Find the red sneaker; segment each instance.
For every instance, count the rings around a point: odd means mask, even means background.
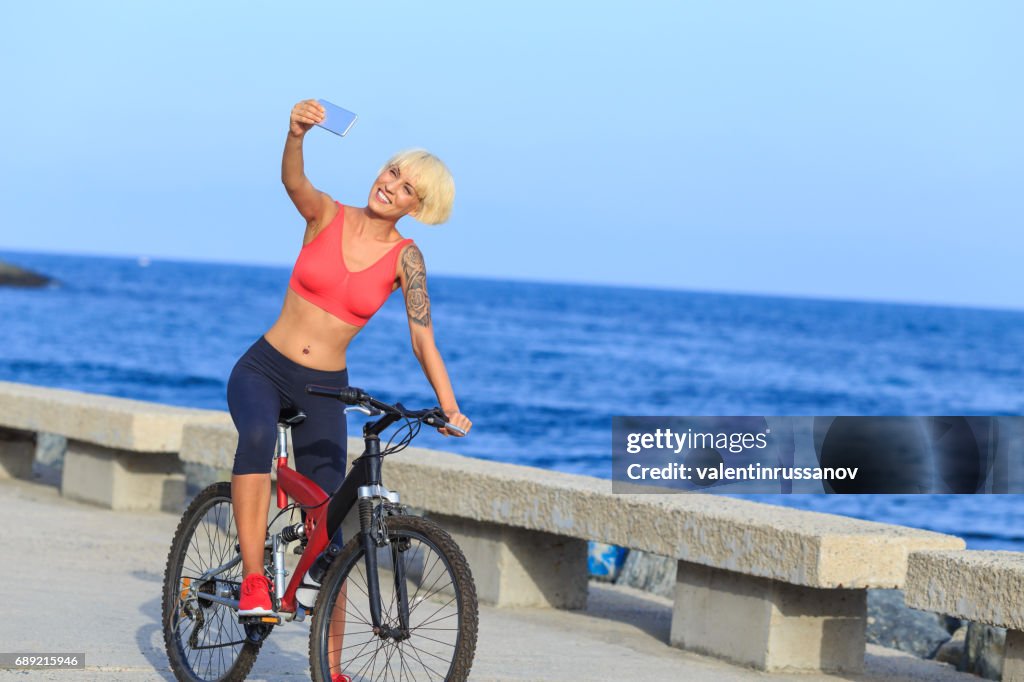
[[[333,673],[332,675],[331,682],[351,682],[351,678],[345,674],[339,673]]]
[[[254,573],[245,577],[241,586],[241,596],[239,605],[238,616],[251,616],[274,615],[273,605],[270,594],[271,581],[261,574]]]

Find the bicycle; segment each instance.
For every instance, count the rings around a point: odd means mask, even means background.
[[[368,416],[381,416],[363,426],[364,449],[333,496],[288,466],[287,431],[305,419],[305,414],[289,407],[279,414],[277,451],[278,513],[269,523],[265,547],[265,574],[271,579],[275,616],[237,618],[241,580],[241,558],[232,511],[230,482],[218,482],[198,493],[182,516],[169,551],[164,577],[162,619],[167,655],[176,678],[183,682],[244,681],[272,628],[312,615],[309,655],[312,678],[317,682],[384,679],[465,681],[472,664],[477,639],[478,607],[473,578],[463,553],[449,534],[431,520],[410,514],[398,495],[381,484],[383,457],[407,447],[424,424],[457,430],[438,407],[416,411],[382,402],[355,388],[337,388],[307,384],[308,394],[338,399]],[[360,530],[342,546],[332,542],[345,516],[357,506]],[[295,541],[301,558],[286,584],[285,551]],[[306,518],[272,533],[275,523],[286,513],[304,510]],[[381,450],[380,433],[401,420],[405,420]],[[318,582],[313,566],[326,569]]]

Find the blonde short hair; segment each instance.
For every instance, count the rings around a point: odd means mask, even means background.
[[[381,172],[392,166],[397,166],[402,174],[411,176],[412,181],[420,200],[420,207],[413,215],[419,222],[434,225],[443,223],[449,218],[454,200],[455,190],[454,180],[449,170],[439,158],[423,149],[412,149],[397,153],[387,161],[381,169]]]

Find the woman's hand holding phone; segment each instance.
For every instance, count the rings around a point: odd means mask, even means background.
[[[325,119],[326,113],[325,108],[314,99],[309,99],[298,102],[293,108],[291,112],[290,123],[290,133],[296,136],[302,136],[312,128],[315,124],[320,123]]]

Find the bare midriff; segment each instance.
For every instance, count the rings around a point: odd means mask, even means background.
[[[277,350],[294,362],[313,369],[335,371],[346,368],[346,353],[349,343],[362,328],[345,322],[301,297],[288,286],[281,312],[276,322],[264,335],[267,341]]]

